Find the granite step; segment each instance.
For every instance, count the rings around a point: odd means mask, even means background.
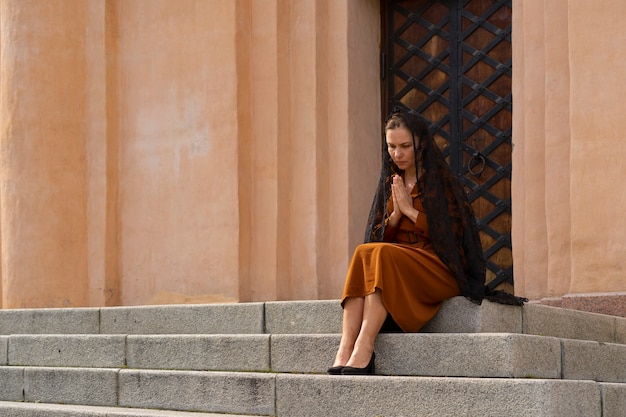
[[[14,417],[114,417],[118,416],[123,417],[225,417],[224,414],[162,410],[131,408],[109,407],[57,404],[29,403],[5,402],[0,401],[0,415]],[[259,417],[250,415],[238,415],[230,414],[229,417]]]
[[[0,310],[0,334],[219,334],[327,334],[340,333],[342,313],[338,300],[315,300],[255,303],[87,308]],[[440,311],[422,331],[428,333],[512,333],[538,335],[612,343],[626,344],[626,318],[531,304],[521,307],[501,305],[485,301],[479,306],[461,297],[455,297],[445,302]]]
[[[118,381],[109,375],[105,378],[96,378],[94,369],[33,368],[25,370],[24,398],[12,400],[28,403],[57,403],[93,406],[200,412],[245,415],[266,415],[291,417],[342,416],[468,416],[623,417],[626,394],[626,384],[537,378],[477,378],[382,376],[341,376],[271,373],[240,373],[152,370],[117,370]],[[116,382],[118,391],[117,397],[113,392]]]
[[[626,384],[598,383],[591,381],[575,381],[531,379],[462,378],[380,376],[376,377],[316,376],[280,374],[276,382],[276,415],[293,417],[360,416],[377,416],[392,417],[409,416],[432,417],[502,417],[623,417],[626,406]]]
[[[532,304],[522,307],[504,306],[485,302],[479,306],[459,297],[446,301],[440,312],[420,334],[380,334],[375,345],[377,376],[353,377],[324,375],[340,340],[341,308],[336,300],[208,305],[157,306],[62,309],[0,310],[0,402],[0,415],[23,416],[144,415],[177,415],[182,412],[289,417],[342,415],[347,416],[480,416],[623,417],[626,406],[626,319]],[[92,415],[83,407],[95,407]]]
[[[398,376],[525,378],[587,380],[626,383],[626,345],[540,336],[502,333],[484,334],[436,334],[415,333],[411,334],[380,334],[375,343],[376,358],[376,373],[380,375]],[[292,373],[324,373],[333,358],[339,343],[339,338],[326,335],[273,335],[271,339],[271,367],[273,372]]]
[[[0,336],[0,365],[21,366],[76,367],[159,369],[205,370],[254,371],[270,371],[270,335],[255,335],[117,335],[41,335],[22,335]]]
[[[306,335],[277,334],[273,335],[24,335],[0,336],[0,371],[0,375],[17,367],[127,368],[136,369],[302,373],[323,373],[331,363],[339,343],[340,336],[332,334]],[[473,333],[465,334],[414,333],[410,334],[380,334],[376,341],[377,373],[385,375],[524,378],[583,379],[611,382],[626,382],[626,345],[600,342],[508,333]]]
[[[19,402],[156,409],[215,413],[263,415],[275,415],[275,373],[179,371],[157,370],[138,370],[106,368],[18,367],[0,368],[0,400]]]

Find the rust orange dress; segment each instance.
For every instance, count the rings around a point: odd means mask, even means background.
[[[414,207],[420,212],[415,223],[404,215],[396,228],[387,227],[382,242],[361,244],[356,248],[349,267],[341,300],[342,306],[347,297],[362,297],[374,293],[376,289],[380,289],[384,306],[395,322],[404,332],[417,332],[438,312],[444,300],[461,294],[453,274],[436,254],[430,243],[427,221],[427,216],[414,188],[412,194]],[[391,199],[387,208],[388,214],[394,210]]]

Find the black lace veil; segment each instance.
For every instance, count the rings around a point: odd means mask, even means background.
[[[432,246],[437,254],[453,273],[462,295],[477,303],[481,303],[483,299],[506,304],[521,305],[527,300],[502,291],[490,290],[485,286],[486,266],[478,231],[476,219],[463,187],[456,174],[449,167],[427,126],[415,112],[396,106],[384,123],[393,117],[402,119],[413,135],[415,153],[416,173],[423,172],[417,181],[418,195],[427,213],[429,232]],[[383,141],[381,174],[369,214],[364,242],[381,242],[384,233],[387,204],[391,194],[391,184],[393,175],[402,173],[392,160],[387,151],[385,141]]]

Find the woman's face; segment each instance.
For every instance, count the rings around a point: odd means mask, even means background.
[[[409,129],[404,127],[393,128],[386,131],[386,140],[388,152],[393,161],[401,170],[406,171],[415,168],[415,157],[413,140],[412,135]]]

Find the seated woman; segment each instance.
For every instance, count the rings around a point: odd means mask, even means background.
[[[437,313],[443,301],[460,294],[479,304],[484,298],[509,304],[521,305],[525,300],[499,291],[488,291],[485,285],[485,262],[473,212],[459,179],[449,168],[426,126],[414,113],[396,108],[385,122],[384,129],[386,142],[382,170],[377,191],[371,209],[364,244],[357,246],[349,267],[341,301],[343,309],[342,337],[333,366],[327,370],[329,374],[374,374],[374,341],[384,324],[388,330],[417,332]]]

